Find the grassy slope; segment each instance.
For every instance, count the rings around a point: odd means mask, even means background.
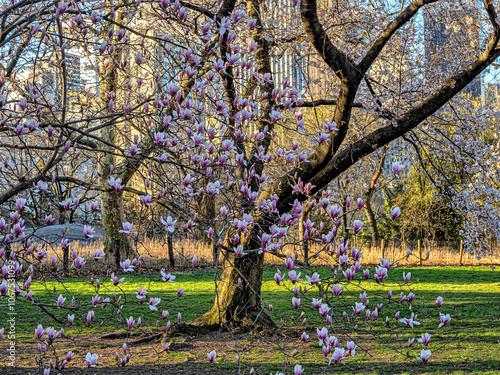
[[[417,336],[428,331],[433,335],[430,347],[433,351],[432,363],[426,367],[413,365],[396,353],[390,352],[380,341],[367,336],[357,335],[358,339],[369,349],[373,357],[365,355],[359,348],[357,357],[348,361],[350,368],[348,372],[403,373],[496,373],[500,372],[500,273],[489,268],[473,267],[468,268],[449,267],[445,268],[427,268],[397,269],[391,271],[391,276],[398,281],[402,280],[403,271],[412,273],[412,289],[417,296],[413,308],[422,324],[409,336],[398,330],[399,335],[385,333],[385,316],[391,317],[391,324],[395,322],[394,313],[401,309],[402,316],[408,316],[404,307],[394,304],[383,308],[378,322],[370,327],[405,352],[404,345],[408,338]],[[148,290],[148,296],[160,297],[162,301],[158,310],[169,310],[171,321],[177,320],[177,312],[181,312],[183,321],[188,321],[199,316],[213,304],[214,270],[198,270],[193,273],[179,273],[175,283],[161,283],[157,275],[151,278],[137,275],[127,275],[120,286],[124,291],[126,300],[136,300],[134,293],[141,285]],[[18,301],[16,305],[17,313],[17,341],[34,341],[34,325],[61,327],[42,312],[25,302]],[[265,269],[263,295],[266,304],[273,304],[277,323],[282,316],[284,323],[290,324],[290,302],[292,295],[282,287],[277,287],[273,280],[275,269]],[[124,316],[142,316],[143,329],[155,328],[158,320],[160,326],[165,324],[158,312],[150,311],[146,304],[140,305],[135,302],[124,306]],[[312,344],[297,344],[300,354],[297,360],[312,373],[320,372],[322,368],[318,366],[327,362]],[[75,335],[79,332],[111,332],[119,329],[116,317],[109,320],[102,326],[88,327],[83,323],[88,307],[76,315],[74,327],[66,329],[66,334]],[[381,287],[371,283],[361,285],[367,288],[371,309],[379,303],[387,303],[386,292],[390,286],[395,291],[394,299],[399,297],[398,287],[387,280],[386,285]],[[95,292],[87,279],[73,279],[65,280],[65,287],[80,300],[90,301]],[[32,287],[37,297],[47,302],[61,294],[68,296],[62,286],[53,280],[44,284],[34,283]],[[268,371],[277,371],[283,359],[280,354],[270,358],[263,358],[258,349],[254,349],[244,356],[244,362],[259,363]],[[441,311],[452,314],[452,322],[450,326],[437,331],[437,309],[433,303],[439,294],[445,299]],[[324,320],[318,314],[310,312],[306,315],[310,326],[322,325]],[[344,294],[347,303],[359,299],[360,289],[353,287]],[[112,309],[103,309],[99,305],[93,308],[98,322]],[[314,290],[301,297],[302,305],[310,306],[310,300],[317,295]],[[53,314],[65,322],[68,311],[57,309]],[[418,355],[423,345],[415,342],[409,354]],[[180,286],[187,290],[179,300],[175,293]],[[234,369],[233,361],[220,361],[230,371]],[[321,276],[331,275],[330,269],[319,269]],[[104,281],[101,292],[113,285]],[[0,315],[5,317],[6,307],[0,307]],[[359,322],[359,328],[368,328],[366,322]],[[336,306],[333,313],[341,313],[342,307]],[[56,294],[51,293],[55,284],[57,288]],[[297,318],[302,310],[294,312]],[[69,305],[69,297],[64,305]]]

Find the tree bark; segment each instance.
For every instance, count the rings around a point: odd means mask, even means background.
[[[100,196],[101,200],[101,212],[104,237],[104,251],[108,258],[110,264],[113,258],[117,270],[120,266],[120,262],[123,256],[128,257],[131,253],[132,248],[127,235],[119,232],[122,228],[122,223],[125,221],[123,197],[123,191],[118,192],[110,186],[108,182],[111,176],[111,171],[117,163],[117,159],[114,153],[114,149],[111,145],[116,144],[118,137],[116,126],[115,124],[111,124],[102,128],[100,135],[105,142],[101,147],[107,151],[104,155],[99,164],[99,184],[108,190],[101,192]],[[116,93],[119,88],[119,73],[117,68],[117,64],[104,65],[104,57],[101,57],[99,63],[100,68],[99,85],[99,94],[102,113],[108,116],[113,115],[110,105],[110,93]],[[114,51],[112,56],[115,61],[123,61],[123,52],[121,47],[117,46]],[[126,12],[122,11],[117,13],[117,19],[120,23],[124,23],[126,19]]]
[[[367,217],[370,228],[372,233],[371,232],[372,242],[372,247],[378,247],[380,239],[376,218],[371,205],[371,200],[367,200],[364,204],[364,210]]]
[[[167,233],[167,247],[168,251],[169,263],[170,267],[173,268],[175,267],[175,261],[173,247],[173,237],[172,233],[168,232]]]
[[[65,247],[67,248],[62,249],[63,253],[63,269],[66,273],[69,269],[69,247]]]
[[[211,195],[203,194],[197,201],[200,215],[202,220],[207,224],[207,229],[213,225],[213,221],[215,218],[215,195]],[[218,249],[215,245],[211,238],[210,239],[204,230],[201,234],[201,240],[205,247],[210,247],[212,251],[213,263],[215,265],[217,261],[218,253]],[[204,182],[203,186],[205,189],[208,182],[208,178]]]
[[[200,318],[194,321],[193,324],[233,326],[247,326],[274,327],[275,325],[271,318],[267,314],[263,306],[261,296],[262,276],[264,261],[264,253],[260,254],[254,251],[249,254],[237,257],[233,251],[222,250],[219,255],[223,258],[221,280],[217,287],[216,298],[212,309],[205,314]],[[258,244],[254,243],[255,246],[244,246],[245,248],[250,247],[254,248]],[[240,279],[243,286],[238,286]]]
[[[311,210],[311,206],[309,204],[305,204],[303,207],[302,215],[299,221],[299,235],[300,239],[298,240],[302,241],[302,248],[304,260],[304,262],[308,267],[309,263],[309,243],[308,239],[305,239],[305,229],[304,222],[308,221],[309,214]]]
[[[124,221],[124,205],[121,191],[118,193],[113,191],[107,192],[109,191],[101,193],[102,217],[102,221],[104,236],[104,253],[107,254],[109,264],[113,259],[117,270],[120,266],[120,261],[130,256],[132,252],[132,248],[127,235],[119,232],[122,228],[122,224]]]
[[[372,234],[372,247],[378,247],[380,238],[377,223],[376,217],[374,213],[371,205],[371,201],[373,197],[378,179],[379,179],[382,173],[386,158],[388,147],[384,146],[382,154],[377,166],[376,170],[372,177],[370,184],[365,194],[364,209],[368,219],[369,224]]]

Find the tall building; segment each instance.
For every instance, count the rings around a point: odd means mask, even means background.
[[[473,61],[474,54],[478,47],[480,38],[478,25],[479,19],[478,9],[473,1],[468,7],[444,7],[446,6],[431,8],[424,12],[424,35],[425,47],[426,79],[431,82],[450,71],[462,69]],[[482,81],[481,76],[478,76],[462,91],[475,97],[480,97],[482,92]],[[470,57],[459,61],[459,58],[464,56]]]

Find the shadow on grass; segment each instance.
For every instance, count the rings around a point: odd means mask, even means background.
[[[347,362],[347,366],[337,365],[331,365],[324,373],[325,367],[316,365],[304,364],[305,373],[310,374],[322,373],[327,374],[497,374],[500,369],[500,362],[493,360],[465,362],[431,362],[426,365],[414,363],[400,363],[379,361],[375,362],[365,362],[361,364],[354,364]],[[116,366],[112,367],[80,368],[69,367],[66,372],[75,375],[126,375],[139,374],[143,375],[170,374],[196,375],[201,374],[223,375],[238,373],[238,364],[212,364],[196,362],[187,362],[176,364],[160,364],[128,365],[122,368]],[[285,370],[283,366],[275,363],[243,363],[241,367],[241,374],[247,374],[253,367],[256,374],[264,374],[280,372],[292,373],[295,362]],[[22,375],[39,373],[38,368],[19,367],[15,368],[0,368],[0,373],[8,375]]]
[[[492,325],[500,327],[500,299],[498,291],[494,290],[485,292],[461,290],[457,291],[437,290],[428,291],[422,290],[417,293],[417,297],[423,297],[427,307],[426,311],[437,317],[439,312],[452,313],[453,319],[452,324],[456,327],[488,327]],[[176,321],[178,312],[182,313],[182,322],[187,322],[201,316],[213,306],[214,293],[200,291],[196,293],[186,292],[182,298],[166,303],[158,312],[149,310],[145,304],[140,305],[133,298],[129,298],[132,304],[127,303],[123,309],[124,318],[131,316],[135,317],[142,316],[143,326],[156,325],[157,320],[161,326],[169,320]],[[61,322],[66,323],[68,314],[75,314],[75,325],[66,333],[83,328],[87,331],[93,331],[102,332],[115,329],[119,323],[116,316],[112,316],[112,311],[109,307],[104,310],[99,303],[96,307],[88,306],[82,310],[50,309],[51,313]],[[36,325],[59,327],[61,325],[27,301],[19,300],[16,304],[18,334],[32,336]],[[265,303],[274,305],[274,312],[276,316],[296,315],[296,311],[292,311],[291,306],[292,293],[287,291],[278,291],[267,290],[262,293]],[[380,303],[385,304],[381,312],[384,316],[393,317],[396,311],[407,311],[406,305],[395,303],[387,304],[387,298],[373,296],[370,301],[375,306]],[[96,321],[106,321],[105,326],[93,328],[85,325],[85,318],[88,310],[95,310]],[[360,289],[344,292],[342,301],[350,305],[359,300]],[[310,308],[312,298],[319,297],[311,290],[305,296],[301,296],[303,309]],[[323,324],[323,320],[311,309],[307,314],[309,324]],[[154,291],[154,296],[166,301],[171,297],[172,291]],[[444,296],[445,302],[444,306],[438,311],[433,302],[438,295]],[[81,291],[78,295],[79,300],[89,301],[95,294]],[[160,316],[162,308],[170,310],[170,317],[163,321]],[[344,307],[340,305],[333,305],[335,311],[343,311]],[[417,299],[414,304],[417,314],[421,303]],[[6,313],[6,306],[0,306],[0,314]],[[49,298],[45,297],[38,300],[49,302]],[[385,326],[381,320],[380,327]],[[292,323],[286,320],[286,324]]]

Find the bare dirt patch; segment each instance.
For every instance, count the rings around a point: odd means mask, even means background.
[[[237,354],[242,360],[242,367],[248,372],[251,365],[254,361],[257,366],[283,362],[286,357],[283,353],[291,354],[298,343],[298,332],[292,331],[282,332],[265,332],[257,336],[252,333],[215,332],[197,336],[180,335],[169,338],[170,346],[167,352],[162,352],[161,338],[146,342],[149,336],[136,336],[125,338],[102,339],[102,335],[89,335],[79,337],[78,349],[73,343],[69,337],[64,340],[64,346],[58,346],[57,356],[62,359],[70,349],[76,354],[66,368],[65,374],[155,374],[159,373],[172,374],[229,374],[238,372]],[[0,368],[0,374],[24,375],[29,374],[43,374],[37,362],[40,358],[40,354],[34,355],[37,349],[37,343],[18,343],[17,348],[16,368]],[[123,347],[124,342],[128,342],[128,351],[131,355],[130,362],[124,367],[119,367],[115,359],[115,353],[118,352],[120,358],[124,356]],[[96,353],[99,357],[96,368],[85,368],[85,356],[87,352]],[[216,349],[218,364],[209,364],[207,358],[207,353]],[[318,351],[307,344],[302,344],[314,352]],[[52,353],[46,358],[54,358]],[[47,359],[43,363],[49,363]]]

